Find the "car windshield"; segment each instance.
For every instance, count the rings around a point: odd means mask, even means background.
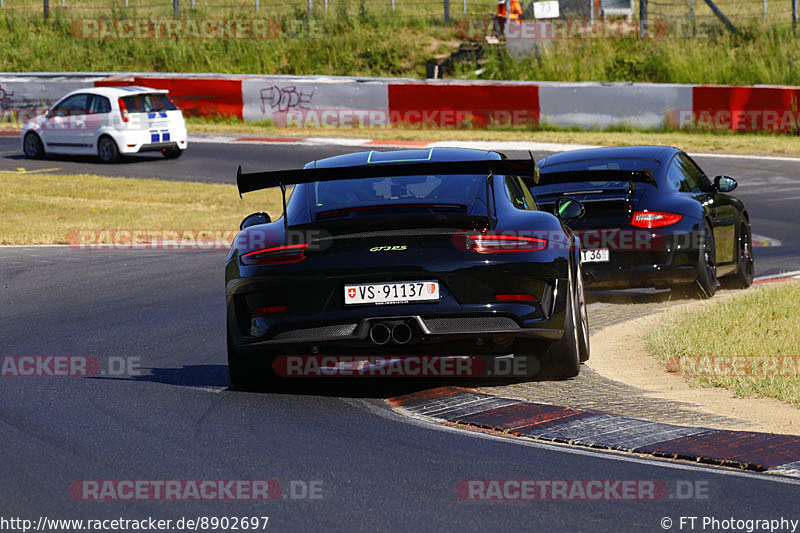
[[[478,188],[485,180],[485,176],[477,175],[423,175],[417,176],[353,179],[337,181],[317,182],[312,185],[313,202],[318,212],[355,209],[361,207],[384,205],[433,204],[459,205],[469,207],[474,202]]]
[[[660,164],[656,159],[630,159],[620,158],[618,159],[599,159],[571,161],[546,165],[541,171],[542,176],[555,172],[573,172],[603,170],[615,170],[630,171],[649,170],[654,173]],[[533,193],[538,194],[544,194],[590,190],[594,191],[598,190],[625,189],[629,187],[629,182],[625,180],[600,180],[558,184],[542,185],[535,187]]]

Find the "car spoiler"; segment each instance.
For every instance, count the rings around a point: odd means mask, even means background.
[[[613,170],[604,169],[600,170],[582,170],[555,172],[542,172],[538,180],[531,182],[532,180],[523,178],[528,186],[557,184],[564,183],[577,183],[591,181],[618,181],[641,182],[649,183],[656,187],[659,187],[652,173],[649,169],[632,171],[626,170]]]
[[[426,175],[452,175],[469,174],[516,175],[535,180],[538,178],[538,170],[532,157],[528,159],[512,159],[442,162],[382,163],[341,167],[310,168],[249,173],[242,173],[240,165],[237,171],[236,182],[240,197],[246,193],[258,190],[277,187],[284,188],[289,185],[318,182],[368,178]]]

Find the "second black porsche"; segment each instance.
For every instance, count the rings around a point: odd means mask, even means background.
[[[530,189],[541,209],[552,210],[560,198],[569,196],[578,200],[586,207],[586,215],[570,225],[581,238],[583,269],[587,286],[594,288],[665,287],[685,289],[702,298],[712,297],[721,282],[732,287],[745,288],[752,284],[754,272],[751,229],[748,211],[742,201],[729,194],[738,186],[730,176],[717,176],[711,181],[691,157],[677,148],[662,146],[629,146],[570,151],[549,156],[539,162],[542,183],[538,185],[529,180]]]

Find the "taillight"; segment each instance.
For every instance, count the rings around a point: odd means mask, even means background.
[[[641,228],[653,228],[666,226],[678,223],[682,218],[683,215],[671,213],[654,211],[635,211],[632,218],[631,225]]]
[[[533,302],[537,300],[535,296],[530,294],[496,294],[495,298],[499,301],[512,301]]]
[[[259,250],[251,251],[240,256],[241,264],[249,266],[255,265],[295,263],[305,259],[305,251],[309,244],[295,244],[290,245]]]
[[[129,114],[126,106],[122,98],[118,98],[118,103],[120,110],[121,118],[123,122],[129,122]]]
[[[494,253],[542,251],[547,245],[547,240],[537,238],[520,236],[504,235],[470,235],[473,250],[479,253]]]

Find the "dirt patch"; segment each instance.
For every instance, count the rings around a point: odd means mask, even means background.
[[[592,336],[592,356],[587,366],[606,378],[642,389],[645,398],[692,404],[697,411],[710,415],[735,419],[740,422],[735,428],[789,434],[800,435],[800,410],[786,403],[771,398],[738,398],[728,389],[691,386],[682,376],[667,372],[661,362],[649,354],[642,332],[651,328],[661,320],[664,313],[660,312],[606,327]],[[709,302],[693,302],[670,309],[695,309]]]

